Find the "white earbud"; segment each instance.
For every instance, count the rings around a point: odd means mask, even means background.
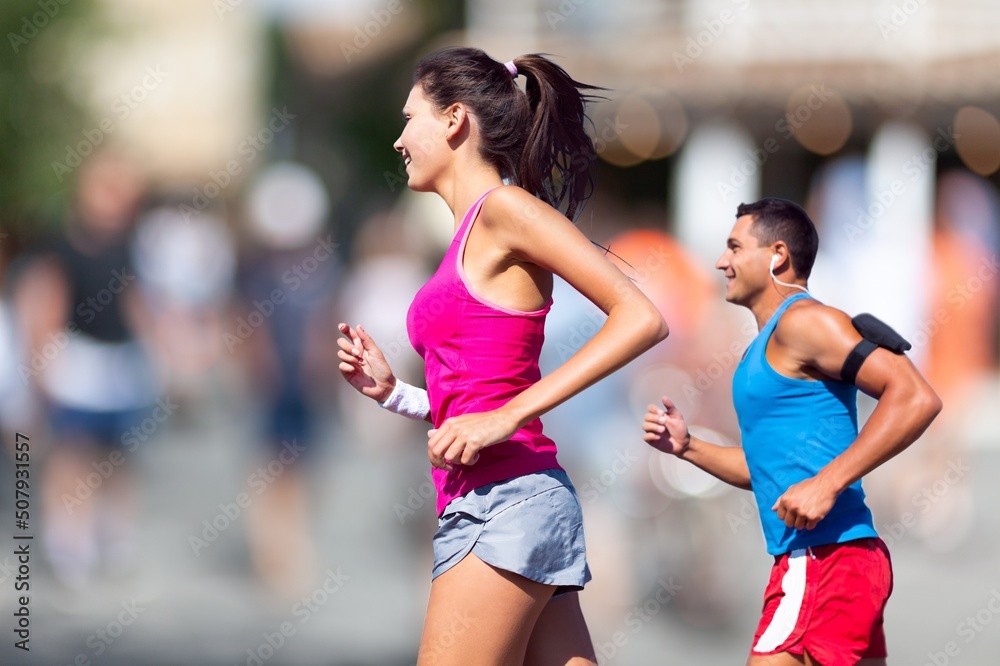
[[[807,289],[799,285],[785,282],[777,278],[774,274],[774,267],[782,257],[778,254],[774,254],[771,259],[769,272],[774,282],[780,285],[791,288],[798,289],[808,294],[810,293]]]

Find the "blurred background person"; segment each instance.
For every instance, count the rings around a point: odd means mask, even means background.
[[[18,304],[19,276],[27,262],[22,256],[11,266],[11,254],[2,244],[7,235],[3,233],[0,237],[0,430],[4,437],[4,444],[0,450],[7,450],[13,458],[16,432],[27,433],[42,420],[37,399],[31,390],[31,369],[25,363],[30,361],[30,350],[25,347],[27,343],[22,318],[18,316],[18,311],[24,308]]]
[[[927,294],[928,310],[914,341],[926,349],[927,377],[949,406],[927,432],[933,445],[921,449],[922,455],[910,462],[910,476],[901,488],[896,501],[905,509],[907,502],[954,464],[967,467],[976,444],[971,426],[983,406],[998,359],[1000,326],[1000,280],[996,279],[1000,249],[1000,200],[996,186],[963,168],[944,171],[937,183],[930,289]],[[973,496],[974,476],[968,473],[932,504],[915,532],[929,550],[953,551],[965,543],[976,522],[976,504]]]
[[[260,449],[253,466],[262,463],[270,474],[256,480],[265,487],[249,488],[253,503],[249,510],[247,527],[253,566],[267,588],[281,597],[293,598],[307,592],[319,570],[319,554],[314,542],[310,496],[307,486],[309,461],[318,458],[317,444],[325,443],[318,413],[322,408],[329,419],[329,403],[317,405],[317,398],[324,395],[323,385],[332,377],[328,348],[337,332],[332,322],[335,291],[340,270],[337,247],[327,226],[330,203],[324,184],[311,169],[293,162],[278,162],[265,167],[252,185],[246,199],[246,227],[250,237],[239,271],[235,326],[223,327],[222,340],[225,348],[244,364],[251,402],[256,408]]]
[[[32,352],[25,368],[46,407],[52,439],[45,459],[41,501],[44,551],[57,577],[69,587],[88,585],[103,564],[106,573],[120,574],[134,564],[138,553],[137,525],[138,497],[131,472],[137,441],[134,431],[157,405],[160,387],[139,334],[145,316],[129,251],[130,234],[143,189],[141,174],[122,155],[102,151],[79,168],[73,205],[64,234],[50,251],[37,258],[21,275],[19,300]]]
[[[372,335],[385,342],[382,348],[387,360],[401,375],[420,377],[423,371],[422,360],[413,349],[407,334],[404,313],[442,255],[451,237],[441,243],[436,232],[448,226],[448,209],[442,202],[407,191],[393,208],[373,214],[360,229],[353,245],[352,260],[345,268],[338,290],[337,315],[348,322],[363,322]],[[392,506],[392,515],[399,528],[378,533],[379,547],[395,551],[402,549],[419,554],[409,560],[414,568],[414,576],[422,576],[430,567],[430,549],[426,548],[426,535],[434,529],[435,515],[420,508],[434,497],[426,467],[425,424],[398,418],[380,409],[373,409],[368,400],[344,382],[337,382],[335,395],[345,454],[378,461],[377,465],[367,466],[366,474],[372,482],[372,493],[377,487],[406,489]]]
[[[647,362],[627,367],[614,377],[616,399],[608,402],[616,418],[639,418],[644,392],[669,387],[692,412],[699,432],[731,442],[738,432],[733,412],[718,407],[729,395],[729,375],[739,361],[740,346],[748,337],[741,328],[742,317],[719,305],[718,288],[708,270],[673,236],[655,227],[656,220],[647,215],[632,215],[628,222],[639,227],[616,234],[608,244],[614,261],[632,278],[672,325],[678,341],[652,349]],[[676,591],[671,606],[686,623],[704,629],[725,627],[740,610],[728,592],[734,583],[728,558],[731,542],[724,557],[719,547],[732,539],[725,515],[733,494],[728,487],[698,470],[690,470],[668,458],[653,455],[630,440],[626,445],[639,464],[631,465],[627,476],[610,489],[615,502],[606,516],[608,522],[621,522],[620,515],[627,514],[632,525],[627,552],[628,564],[621,573],[631,580],[624,604],[656,587],[666,574],[686,581],[684,588]],[[596,419],[608,418],[606,412],[593,405]]]
[[[235,285],[236,263],[236,241],[219,211],[208,209],[192,214],[185,214],[184,201],[175,193],[158,196],[138,217],[131,254],[147,307],[149,336],[152,343],[153,361],[159,375],[163,377],[173,400],[184,407],[182,413],[190,415],[210,403],[209,398],[218,390],[225,353],[222,317],[231,301]]]

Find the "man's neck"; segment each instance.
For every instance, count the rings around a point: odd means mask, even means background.
[[[785,293],[784,287],[780,293],[776,288],[772,287],[764,292],[754,303],[748,306],[756,320],[759,331],[763,328],[786,299],[800,292],[796,290],[787,290],[792,293]]]

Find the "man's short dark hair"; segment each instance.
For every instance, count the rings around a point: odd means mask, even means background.
[[[796,203],[781,198],[765,198],[756,202],[739,204],[736,214],[737,218],[747,215],[752,216],[753,220],[750,230],[761,246],[768,246],[779,240],[783,241],[788,247],[793,270],[798,277],[808,279],[816,257],[818,245],[818,236],[814,224],[805,211]]]

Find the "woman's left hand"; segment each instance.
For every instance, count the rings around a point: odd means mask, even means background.
[[[479,451],[494,444],[508,440],[519,428],[515,420],[503,407],[492,411],[462,415],[448,418],[439,428],[428,430],[428,454],[433,467],[451,471],[454,464],[473,465],[479,458]]]

